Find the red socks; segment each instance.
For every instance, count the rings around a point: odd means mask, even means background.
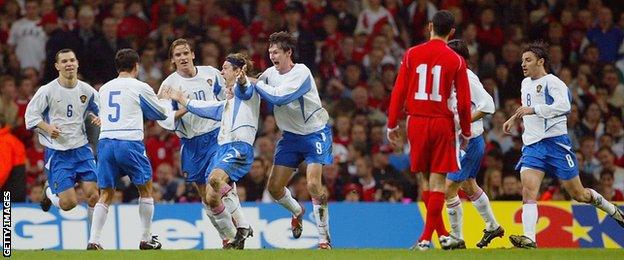
[[[425,228],[422,235],[419,240],[420,241],[425,240],[430,241],[434,230],[437,232],[438,236],[448,236],[449,234],[447,230],[445,229],[442,217],[442,211],[444,204],[444,193],[440,192],[427,192],[427,196],[423,191],[423,198],[428,197],[428,202],[424,202],[427,208],[427,213],[425,223]]]

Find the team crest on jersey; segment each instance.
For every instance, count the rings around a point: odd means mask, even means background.
[[[80,101],[83,103],[85,103],[87,100],[87,96],[85,95],[81,95],[80,97]]]
[[[211,79],[207,79],[207,83],[211,86],[213,85],[213,80]]]
[[[539,94],[542,89],[542,85],[537,85],[536,92],[537,90],[537,94],[538,92]]]

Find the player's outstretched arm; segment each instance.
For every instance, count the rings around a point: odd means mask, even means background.
[[[310,91],[313,81],[312,75],[308,69],[302,69],[302,68],[295,71],[291,71],[288,79],[283,82],[278,86],[272,86],[262,81],[257,81],[255,87],[261,97],[268,102],[274,105],[284,105],[296,100]]]

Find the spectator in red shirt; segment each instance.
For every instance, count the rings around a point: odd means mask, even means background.
[[[43,173],[45,163],[44,154],[44,147],[39,143],[38,136],[33,136],[31,142],[32,145],[26,149],[26,183],[30,185],[37,183],[40,179],[44,179],[45,177]]]
[[[487,8],[482,11],[480,18],[480,23],[477,29],[477,39],[480,45],[480,51],[484,52],[491,51],[497,51],[502,47],[504,38],[503,31],[499,26],[495,24],[496,17],[493,9]]]
[[[13,131],[13,132],[27,147],[31,146],[32,131],[26,130],[25,126],[24,117],[27,105],[33,95],[34,84],[30,79],[25,78],[20,81],[17,96],[15,102],[18,108],[17,117],[17,124]]]
[[[150,26],[146,20],[144,14],[142,13],[143,7],[141,1],[133,1],[128,7],[128,15],[122,19],[118,25],[117,33],[120,38],[127,39],[138,39],[141,43],[148,35],[150,30]]]
[[[152,127],[154,132],[154,136],[148,138],[146,142],[146,152],[149,159],[150,157],[151,165],[154,172],[160,164],[164,163],[173,164],[173,155],[175,151],[179,149],[180,145],[179,140],[176,136],[165,130],[155,123]],[[157,175],[154,175],[155,180],[156,182]]]
[[[623,192],[613,187],[614,183],[614,172],[608,169],[603,169],[600,173],[600,179],[599,181],[600,185],[599,190],[601,195],[606,199],[610,201],[624,201],[624,196]]]
[[[375,178],[373,174],[372,161],[370,157],[365,156],[355,160],[356,172],[356,176],[354,182],[359,183],[362,187],[361,201],[371,202],[375,201],[375,195],[380,186],[379,182]]]

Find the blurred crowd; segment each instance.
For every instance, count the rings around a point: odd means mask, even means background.
[[[519,106],[522,48],[528,42],[542,40],[550,45],[550,72],[560,77],[569,87],[573,100],[572,109],[568,115],[568,129],[577,154],[581,178],[585,186],[594,188],[610,200],[624,200],[624,134],[623,123],[624,91],[624,6],[616,0],[438,0],[303,0],[236,0],[226,1],[204,0],[39,0],[0,0],[0,127],[0,150],[23,144],[25,163],[23,183],[25,201],[38,202],[43,197],[42,184],[45,180],[43,147],[37,142],[37,134],[24,128],[24,114],[26,106],[38,87],[56,78],[53,55],[62,48],[72,48],[79,58],[81,78],[97,88],[116,76],[113,59],[116,51],[123,48],[135,48],[141,55],[139,79],[148,83],[157,91],[162,80],[173,71],[168,53],[169,44],[178,37],[188,38],[194,45],[197,65],[209,65],[220,69],[225,55],[232,52],[245,52],[252,58],[258,73],[269,67],[267,38],[273,32],[282,30],[292,33],[298,40],[294,60],[311,68],[322,100],[332,119],[334,164],[324,166],[323,181],[332,201],[382,201],[408,203],[419,198],[418,176],[409,172],[408,144],[393,146],[386,141],[385,112],[403,53],[409,47],[426,41],[429,35],[427,24],[438,9],[452,10],[456,17],[455,38],[466,40],[470,51],[470,69],[477,73],[487,91],[493,96],[498,111],[485,119],[486,154],[477,180],[492,200],[521,200],[519,174],[513,169],[521,154],[521,125],[511,136],[503,133],[502,124]],[[179,160],[180,141],[176,136],[153,123],[146,123],[145,142],[154,173],[155,200],[164,203],[201,201],[193,188],[185,183]],[[271,201],[265,189],[276,141],[281,134],[269,107],[263,104],[252,169],[236,186],[242,201]],[[299,201],[311,200],[305,184],[305,166],[301,165],[288,187]],[[557,181],[546,177],[540,200],[570,200]],[[115,197],[115,202],[131,202],[138,197],[137,190],[122,178]],[[97,129],[90,127],[89,134],[94,145],[97,141]],[[9,131],[22,142],[8,142]]]

